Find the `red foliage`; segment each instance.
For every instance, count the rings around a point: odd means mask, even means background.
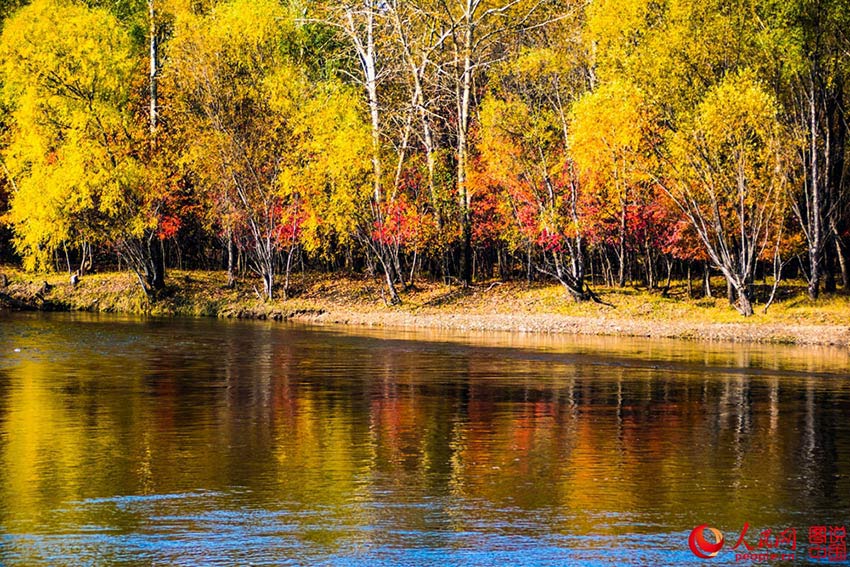
[[[473,246],[490,248],[496,245],[502,237],[505,227],[505,220],[501,214],[498,194],[491,185],[474,194],[471,206],[472,236]]]
[[[200,214],[200,207],[193,194],[191,183],[176,172],[172,172],[173,179],[164,179],[155,184],[159,188],[152,190],[149,186],[142,191],[143,196],[148,200],[147,207],[156,216],[157,235],[160,240],[175,238],[189,219],[196,215]]]
[[[159,220],[158,227],[158,235],[160,240],[164,240],[175,237],[182,225],[182,221],[179,217],[171,215],[166,215]]]
[[[647,244],[652,248],[681,259],[700,259],[702,244],[695,240],[696,236],[683,220],[679,211],[659,188],[650,188],[643,200],[629,203],[626,207],[625,216],[626,231],[625,236],[625,246],[628,251],[644,251]],[[594,198],[583,206],[582,210],[589,244],[619,246],[621,220],[620,215],[622,211]],[[684,254],[691,254],[690,258]]]
[[[278,223],[273,233],[273,237],[278,245],[286,247],[294,244],[299,240],[303,231],[303,225],[307,217],[307,213],[299,200],[295,200],[287,204],[278,203],[274,208],[273,213],[274,217],[278,219]]]
[[[376,241],[386,245],[405,246],[417,249],[424,245],[436,229],[432,216],[424,212],[424,206],[418,206],[405,195],[401,194],[394,201],[382,203],[380,218],[373,223],[372,238]]]

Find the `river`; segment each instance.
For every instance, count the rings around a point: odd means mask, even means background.
[[[846,349],[741,345],[517,334],[469,334],[313,327],[282,323],[181,319],[142,319],[89,315],[0,313],[0,564],[5,565],[543,565],[802,564],[818,556],[840,560],[840,527],[850,523],[850,356]],[[722,535],[725,544],[714,559],[698,559],[688,542],[695,527],[705,524]],[[756,561],[739,555],[749,545],[755,553],[779,553]],[[699,529],[710,546],[718,536]]]

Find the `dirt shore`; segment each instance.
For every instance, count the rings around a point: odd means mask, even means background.
[[[0,268],[7,276],[7,285],[0,290],[0,308],[128,313],[161,316],[176,315],[293,320],[313,323],[395,328],[429,328],[462,331],[501,331],[666,338],[717,341],[850,346],[850,298],[839,296],[812,303],[798,293],[791,293],[769,311],[744,320],[722,299],[685,297],[684,284],[665,293],[630,288],[623,290],[600,290],[612,307],[591,303],[577,304],[569,300],[558,286],[545,283],[491,282],[466,288],[425,281],[404,292],[401,306],[386,305],[379,282],[371,278],[316,275],[297,277],[289,299],[265,302],[258,299],[252,280],[246,279],[231,289],[222,285],[224,278],[220,272],[171,271],[169,292],[153,303],[142,294],[134,277],[123,272],[89,275],[72,287],[65,275],[34,276],[9,268]]]
[[[701,323],[674,321],[653,321],[625,320],[607,317],[598,318],[545,314],[476,314],[466,313],[420,314],[397,312],[329,312],[293,314],[292,319],[315,323],[327,323],[362,326],[408,328],[433,328],[463,331],[505,331],[531,333],[560,333],[605,336],[618,336],[740,342],[817,345],[850,346],[850,327],[833,325],[756,325],[728,323]]]

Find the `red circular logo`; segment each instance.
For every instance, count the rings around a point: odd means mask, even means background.
[[[691,551],[698,557],[704,559],[709,559],[716,556],[724,544],[724,537],[720,531],[705,524],[695,527],[690,534],[688,541]],[[715,541],[714,543],[709,542],[705,537],[706,529],[713,534]]]

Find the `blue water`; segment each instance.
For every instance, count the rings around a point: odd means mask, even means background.
[[[196,320],[140,320],[90,316],[0,314],[0,565],[318,565],[341,566],[783,565],[779,562],[736,562],[731,546],[746,522],[751,526],[746,540],[755,546],[762,530],[798,529],[797,564],[808,564],[808,526],[850,524],[850,388],[845,351],[561,338],[538,339],[496,335],[455,337],[410,333],[309,328],[282,324]],[[688,534],[700,523],[720,529],[727,542],[716,558],[700,560],[688,549]]]

